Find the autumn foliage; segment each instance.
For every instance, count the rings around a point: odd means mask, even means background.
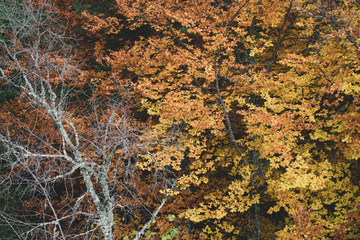
[[[10,156],[4,149],[4,159],[24,153],[25,149],[50,156],[36,162],[30,157],[26,160],[27,168],[37,167],[36,173],[47,178],[68,172],[67,176],[49,184],[51,194],[27,195],[22,202],[22,210],[44,218],[53,214],[43,207],[50,202],[59,219],[65,218],[58,225],[64,229],[63,236],[101,239],[105,231],[97,220],[101,215],[81,167],[75,170],[66,158],[59,162],[54,155],[66,152],[73,160],[79,154],[95,173],[89,178],[99,196],[99,204],[113,213],[111,229],[113,239],[132,239],[138,237],[150,239],[356,239],[360,237],[359,212],[360,146],[360,5],[358,1],[265,0],[261,1],[179,0],[101,0],[55,0],[51,6],[51,12],[57,19],[44,27],[63,32],[62,50],[40,45],[42,57],[40,72],[49,65],[58,67],[38,74],[34,71],[26,71],[27,77],[37,79],[46,78],[57,99],[54,103],[61,105],[64,128],[70,135],[68,144],[49,111],[33,104],[33,96],[24,94],[21,79],[15,84],[4,76],[22,73],[21,67],[36,70],[36,62],[28,53],[19,58],[1,57],[1,94],[11,87],[15,96],[1,99],[0,130],[3,145],[13,150]],[[4,165],[1,171],[5,180],[26,172],[25,165]],[[102,166],[107,166],[105,179],[114,205],[106,205],[106,190],[101,182]],[[17,42],[11,47],[18,49],[27,47],[26,42]],[[13,37],[11,32],[0,30],[4,39]],[[56,71],[70,62],[65,75]],[[45,232],[58,234],[50,224]],[[32,6],[39,7],[45,1],[34,1]],[[76,214],[71,223],[66,219]],[[70,143],[78,142],[75,150]],[[32,188],[26,183],[22,183],[25,188]],[[18,144],[27,146],[20,150]],[[6,48],[0,48],[7,55]]]

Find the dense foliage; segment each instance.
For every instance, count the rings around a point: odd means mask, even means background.
[[[7,186],[0,201],[8,196],[18,196],[22,207],[12,217],[10,210],[3,208],[1,216],[21,237],[46,239],[51,237],[82,239],[235,239],[354,239],[360,238],[360,198],[359,193],[360,167],[360,5],[358,1],[264,0],[260,1],[202,0],[191,1],[181,0],[57,0],[52,3],[40,0],[10,5],[6,2],[2,5],[11,10],[0,12],[1,35],[0,124],[2,164],[2,179]],[[12,23],[10,12],[15,11],[22,17]],[[7,203],[10,209],[18,203],[12,200]]]

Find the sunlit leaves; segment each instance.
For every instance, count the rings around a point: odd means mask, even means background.
[[[360,158],[359,95],[359,10],[355,1],[279,1],[275,0],[257,1],[140,1],[117,0],[115,6],[101,14],[82,13],[83,28],[95,38],[92,49],[94,62],[102,66],[86,72],[82,79],[90,78],[96,89],[96,96],[111,96],[119,90],[130,91],[136,102],[134,109],[141,116],[136,119],[149,128],[142,136],[144,153],[136,165],[146,173],[154,169],[164,169],[177,176],[176,201],[183,204],[169,206],[168,212],[176,211],[182,221],[194,222],[200,237],[218,239],[227,236],[246,236],[244,219],[252,214],[251,206],[258,206],[262,209],[258,217],[263,229],[272,229],[271,235],[284,239],[333,238],[332,232],[346,225],[346,214],[356,211],[352,204],[357,201],[358,190],[350,176],[351,164]],[[277,224],[267,213],[280,212],[281,218]],[[83,119],[74,117],[74,121],[85,131],[87,126]],[[148,143],[149,138],[156,141],[158,145]]]

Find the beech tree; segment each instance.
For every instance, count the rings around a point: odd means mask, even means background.
[[[13,182],[16,176],[25,181],[27,189],[36,189],[37,194],[25,195],[23,203],[25,210],[32,211],[47,221],[38,222],[37,226],[48,226],[47,233],[62,236],[110,236],[116,239],[142,238],[171,239],[354,239],[359,237],[359,130],[359,5],[358,1],[286,1],[158,0],[150,1],[108,0],[94,1],[57,0],[53,11],[61,22],[44,21],[44,34],[31,34],[12,43],[14,36],[23,36],[4,30],[3,80],[19,91],[17,98],[7,99],[0,116],[9,123],[0,130],[9,163],[5,177]],[[79,37],[77,42],[71,41],[65,33],[72,29]],[[65,201],[54,198],[54,192],[63,194]],[[65,220],[78,215],[69,225]],[[29,49],[41,49],[37,56]],[[76,46],[77,54],[73,55],[72,45]],[[35,42],[39,48],[30,47]]]
[[[138,208],[145,223],[143,228],[135,229],[137,239],[144,234],[147,226],[152,222],[167,199],[167,193],[159,194],[149,194],[149,189],[166,190],[175,186],[168,173],[158,168],[153,175],[143,179],[137,172],[136,162],[145,155],[155,165],[158,158],[145,147],[149,145],[156,145],[158,140],[146,137],[145,128],[140,126],[131,116],[131,109],[134,104],[131,99],[132,92],[130,88],[126,88],[111,96],[98,96],[90,86],[84,83],[89,80],[82,76],[81,63],[76,57],[72,45],[76,44],[66,31],[66,25],[57,17],[56,8],[51,1],[5,1],[0,4],[1,28],[1,84],[17,90],[18,98],[2,103],[0,141],[4,148],[2,152],[3,171],[1,187],[3,196],[14,193],[11,189],[21,185],[22,195],[16,195],[22,200],[24,213],[4,211],[0,216],[16,233],[18,238],[26,239],[49,238],[67,239],[72,238],[83,239],[102,234],[103,239],[113,239],[115,217],[114,212],[125,217],[129,214],[135,214]],[[140,199],[141,191],[145,191],[147,198],[154,198],[154,206],[150,207]],[[161,145],[174,144],[173,135],[161,139]],[[17,225],[24,225],[23,232],[16,228]]]
[[[283,239],[321,237],[352,237],[358,230],[349,228],[344,230],[348,214],[358,211],[353,203],[359,201],[357,181],[351,175],[358,157],[357,127],[353,119],[358,117],[357,61],[358,49],[357,29],[358,3],[341,1],[198,1],[137,1],[117,0],[109,10],[97,15],[85,10],[82,14],[84,24],[83,28],[98,39],[94,46],[98,61],[109,66],[112,78],[126,78],[135,82],[137,89],[142,96],[142,106],[154,119],[153,134],[164,134],[175,125],[183,125],[180,136],[183,146],[183,153],[166,160],[179,172],[178,188],[182,189],[174,200],[171,212],[175,211],[183,228],[182,233],[186,233],[186,219],[192,223],[190,230],[194,231],[194,238],[220,239],[229,237],[255,239],[271,239],[275,236]],[[140,36],[130,41],[123,36],[124,27],[129,32],[138,32]],[[116,38],[120,45],[110,44]]]

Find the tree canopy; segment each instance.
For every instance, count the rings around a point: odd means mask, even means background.
[[[355,239],[360,238],[360,198],[359,194],[360,168],[360,3],[356,1],[265,0],[261,1],[203,0],[136,0],[53,0],[34,0],[14,3],[3,1],[0,12],[0,57],[0,105],[1,181],[5,184],[1,195],[9,208],[1,209],[0,217],[20,238],[101,239]],[[15,197],[21,208],[15,211],[8,210],[16,204],[7,200]]]

